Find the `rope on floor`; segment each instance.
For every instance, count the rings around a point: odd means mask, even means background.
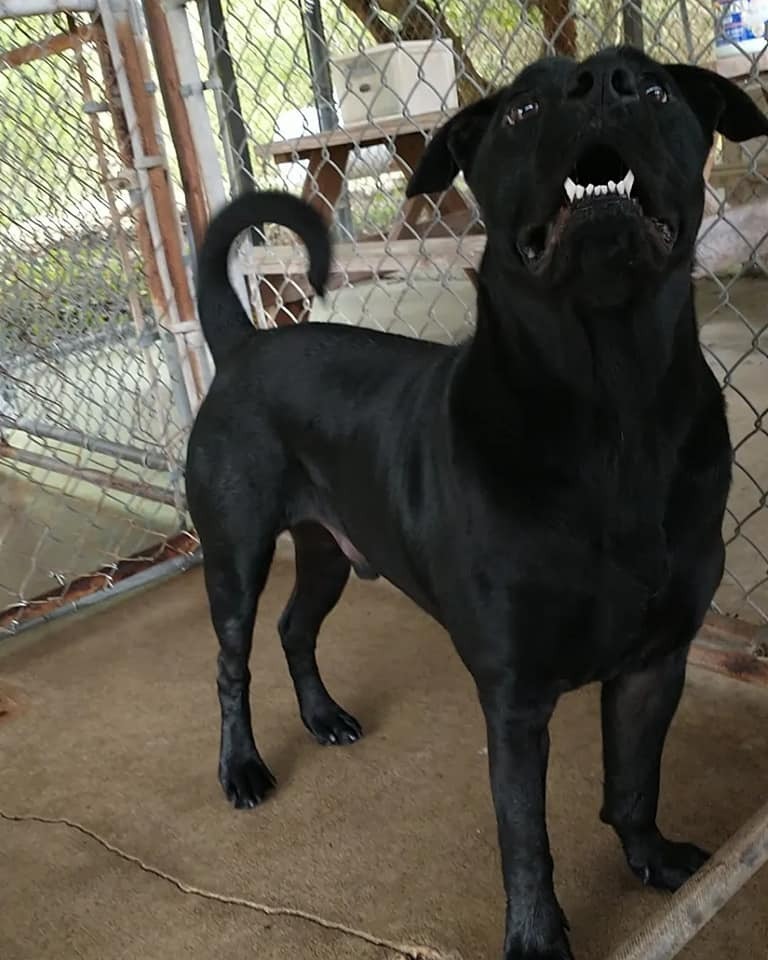
[[[0,809],[0,819],[14,823],[34,823],[67,827],[96,842],[109,852],[138,867],[145,872],[172,885],[183,894],[199,897],[211,901],[246,908],[267,916],[280,916],[303,920],[329,930],[341,933],[395,953],[393,960],[461,960],[455,954],[448,956],[430,947],[397,943],[336,921],[328,920],[312,913],[296,908],[265,904],[240,897],[225,895],[190,884],[122,849],[78,822],[62,817],[48,817],[29,814],[11,814]]]

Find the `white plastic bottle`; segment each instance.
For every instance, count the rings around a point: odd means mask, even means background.
[[[716,39],[716,55],[718,59],[728,58],[745,54],[755,56],[764,53],[768,47],[768,0],[715,0],[716,4],[718,24]]]

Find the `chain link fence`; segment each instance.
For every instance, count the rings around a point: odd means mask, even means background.
[[[660,59],[718,66],[768,109],[768,45],[758,20],[767,0],[200,0],[167,8],[183,21],[190,33],[191,62],[181,62],[180,19],[172,31],[180,77],[175,80],[189,109],[196,97],[218,136],[206,163],[231,196],[255,185],[301,193],[323,213],[337,236],[331,295],[324,304],[314,302],[295,237],[268,226],[265,236],[253,233],[243,264],[250,283],[255,319],[263,326],[311,319],[366,325],[414,336],[458,343],[472,331],[475,301],[474,270],[484,245],[484,227],[470,193],[462,181],[440,198],[404,200],[404,184],[434,130],[456,109],[511,78],[526,63],[547,52],[582,57],[608,44],[629,40]],[[194,400],[177,318],[167,318],[162,297],[153,288],[152,244],[141,243],[142,170],[129,162],[91,18],[71,15],[0,22],[0,608],[27,609],[52,583],[75,583],[79,574],[116,569],[129,557],[149,558],[187,527],[180,469]],[[735,478],[727,521],[728,572],[716,601],[724,613],[768,622],[768,150],[756,141],[741,146],[717,143],[708,175],[707,213],[702,228],[695,277],[702,336],[713,369],[724,384],[735,445]],[[126,6],[138,20],[139,4],[101,0],[94,7]],[[62,45],[56,38],[85,30],[80,45]],[[167,127],[157,126],[176,168]],[[157,69],[168,77],[167,47]],[[200,113],[191,132],[200,139]]]
[[[262,321],[285,323],[307,318],[365,325],[455,343],[471,331],[474,312],[473,270],[485,241],[479,213],[461,181],[437,204],[426,199],[404,202],[404,182],[434,130],[453,110],[507,81],[527,63],[546,52],[584,57],[606,45],[629,41],[661,60],[690,62],[718,69],[742,85],[768,110],[768,4],[690,0],[659,0],[620,4],[602,0],[541,0],[536,3],[509,3],[496,0],[438,3],[427,0],[228,0],[201,0],[199,27],[216,96],[216,116],[231,192],[253,185],[300,192],[326,214],[338,241],[333,293],[326,304],[313,304],[304,276],[304,255],[291,236],[267,227],[267,245],[253,251],[246,266],[258,279],[257,307]],[[726,391],[735,450],[735,478],[726,525],[729,567],[717,600],[721,611],[760,622],[768,620],[768,439],[764,425],[768,410],[768,275],[768,150],[757,140],[743,145],[716,143],[708,178],[707,210],[701,233],[695,278],[705,350]]]
[[[110,587],[123,576],[175,551],[169,547],[186,527],[180,464],[191,416],[177,360],[151,296],[136,231],[141,198],[118,125],[122,116],[109,110],[110,92],[103,69],[109,59],[101,30],[84,17],[59,15],[0,21],[0,469],[0,631],[11,631],[36,614],[50,612],[52,597],[73,599],[95,588]]]

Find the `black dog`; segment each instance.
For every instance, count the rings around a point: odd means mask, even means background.
[[[256,609],[280,530],[291,530],[296,547],[296,585],[279,626],[303,721],[320,743],[351,744],[361,728],[329,695],[318,672],[314,649],[321,622],[337,602],[353,565],[363,576],[385,576],[446,627],[476,684],[486,723],[507,901],[505,959],[539,960],[572,957],[555,893],[545,820],[548,722],[560,693],[593,681],[602,682],[605,789],[602,817],[617,830],[631,868],[647,884],[675,890],[708,856],[697,847],[664,839],[655,825],[663,743],[683,688],[687,651],[721,578],[724,554],[721,524],[729,486],[731,454],[723,398],[700,350],[689,274],[703,205],[702,171],[716,129],[736,142],[768,133],[768,121],[743,92],[711,72],[688,66],[661,66],[635,50],[607,50],[581,63],[549,58],[527,68],[512,85],[456,114],[435,136],[408,188],[409,195],[443,191],[462,170],[484,213],[488,245],[480,268],[476,332],[458,348],[321,323],[255,333],[227,280],[227,259],[232,240],[252,223],[277,222],[296,230],[310,250],[312,285],[322,293],[331,254],[321,219],[302,202],[283,194],[243,195],[214,219],[200,254],[199,310],[218,371],[190,438],[187,479],[190,508],[204,547],[206,588],[220,646],[218,682],[222,721],[219,779],[235,807],[253,807],[275,784],[255,745],[250,720],[248,663]]]

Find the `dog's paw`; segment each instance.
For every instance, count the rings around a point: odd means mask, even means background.
[[[517,946],[510,946],[506,948],[503,956],[503,960],[574,960],[573,955],[567,942],[564,941],[559,944],[550,947],[527,949]]]
[[[645,885],[672,892],[678,889],[706,863],[711,854],[692,844],[669,841],[659,835],[651,840],[627,851],[627,859],[630,867]]]
[[[356,719],[332,701],[330,704],[303,717],[306,727],[321,745],[345,745],[354,743],[362,737],[362,728]]]
[[[516,950],[504,953],[504,960],[574,960],[573,955],[570,949],[556,947],[551,950],[528,952],[521,952]]]
[[[222,762],[219,773],[219,780],[228,799],[236,809],[250,809],[263,802],[276,785],[276,781],[271,772],[258,755],[249,754],[245,756],[234,756]]]
[[[549,932],[536,937],[534,943],[526,937],[527,944],[521,936],[508,933],[506,938],[503,956],[504,960],[573,960],[573,956],[567,936],[568,924],[563,911],[559,910],[562,921],[562,928],[553,927]]]

